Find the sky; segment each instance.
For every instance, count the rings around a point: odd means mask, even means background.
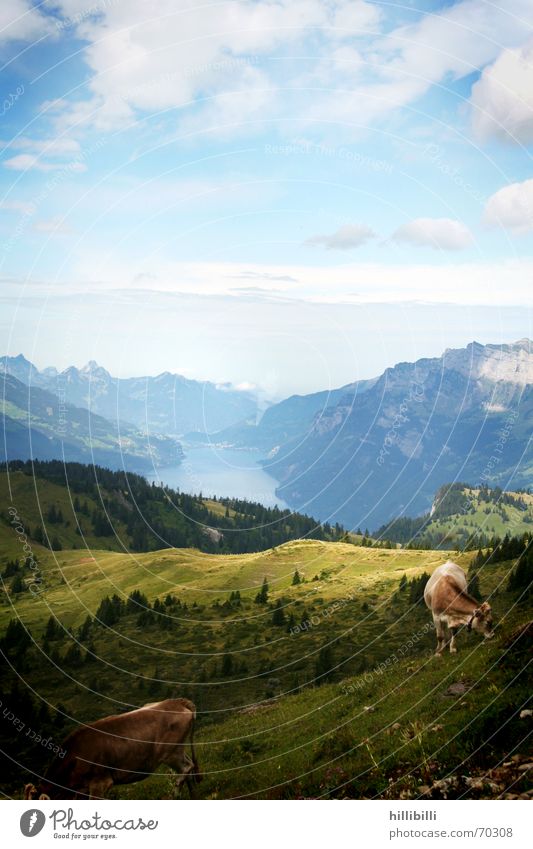
[[[533,273],[533,0],[458,0],[454,2],[366,2],[362,0],[236,0],[232,2],[112,0],[4,0],[0,8],[0,335],[2,354],[24,354],[40,367],[78,365],[94,359],[119,376],[170,371],[256,390],[269,399],[327,388],[379,374],[385,367],[476,341],[498,344],[532,336],[530,311]]]

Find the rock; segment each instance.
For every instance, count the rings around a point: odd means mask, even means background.
[[[374,706],[364,706],[363,711],[367,713],[375,712],[375,710],[376,710]]]
[[[455,696],[464,695],[471,687],[465,682],[460,681],[452,684],[448,687],[444,694],[444,695],[449,696]]]
[[[433,732],[437,732],[443,730],[444,726],[441,724],[437,724],[433,726],[428,729]]]
[[[533,710],[529,709],[525,709],[520,712],[520,719],[528,718],[533,716]]]

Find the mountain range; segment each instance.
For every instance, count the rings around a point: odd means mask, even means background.
[[[292,508],[320,516],[321,520],[338,521],[348,527],[376,527],[402,514],[417,515],[430,509],[433,493],[445,482],[462,479],[515,488],[533,484],[533,459],[531,449],[531,426],[533,422],[533,353],[531,340],[523,339],[508,345],[484,345],[474,342],[461,349],[447,349],[442,356],[397,364],[375,379],[352,384],[332,392],[293,397],[269,408],[255,427],[248,425],[215,434],[212,439],[260,448],[269,454],[263,467],[280,482],[277,492]]]
[[[234,389],[230,384],[215,384],[211,382],[191,380],[180,375],[167,372],[154,376],[123,378],[114,377],[104,368],[92,360],[81,369],[71,366],[60,372],[54,367],[39,370],[22,355],[0,358],[0,369],[27,385],[45,390],[61,397],[69,404],[86,409],[113,422],[128,423],[148,432],[178,437],[189,431],[214,431],[257,416],[257,401],[251,393]]]
[[[183,457],[183,451],[179,442],[171,437],[143,432],[128,423],[115,424],[102,417],[87,410],[68,403],[62,398],[44,389],[26,384],[9,374],[4,374],[3,387],[2,419],[4,443],[3,460],[38,458],[42,460],[59,459],[97,464],[112,468],[148,473],[156,466],[178,465]]]
[[[523,339],[511,344],[485,345],[474,342],[461,349],[447,349],[442,356],[399,363],[374,379],[359,381],[332,390],[293,396],[271,406],[259,417],[256,397],[229,386],[191,380],[168,372],[152,377],[115,378],[93,361],[81,369],[71,367],[60,373],[53,367],[40,371],[22,356],[1,358],[4,374],[4,417],[8,458],[62,458],[139,471],[178,463],[182,456],[181,435],[190,443],[208,441],[218,444],[261,451],[265,470],[278,481],[277,495],[296,510],[347,526],[376,528],[396,517],[421,515],[430,509],[434,492],[445,483],[462,480],[510,489],[533,485],[533,456],[531,448],[531,426],[533,422],[533,356],[531,340]],[[58,435],[59,415],[64,418],[66,430]]]

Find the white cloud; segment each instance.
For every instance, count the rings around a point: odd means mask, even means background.
[[[4,0],[0,5],[0,43],[19,40],[26,41],[36,39],[43,35],[54,32],[54,25],[52,20],[44,15],[27,0]]]
[[[205,7],[180,0],[154,0],[147,11],[145,0],[131,0],[127,3],[102,3],[98,15],[83,15],[83,4],[78,0],[58,0],[53,6],[88,44],[83,55],[93,74],[88,83],[89,99],[60,104],[68,121],[88,120],[91,112],[96,110],[92,120],[97,129],[123,125],[133,117],[136,111],[147,112],[184,106],[197,97],[231,91],[240,97],[232,108],[241,123],[253,106],[249,93],[271,88],[276,65],[261,67],[261,58],[274,51],[282,57],[284,47],[290,47],[308,37],[353,38],[368,26],[376,26],[381,16],[380,10],[372,3],[360,0],[267,0],[256,2],[229,2],[210,6],[207,15]],[[266,105],[264,98],[257,107],[264,109]]]
[[[401,226],[394,232],[392,239],[397,242],[403,242],[420,246],[426,246],[442,250],[459,250],[469,247],[473,242],[472,234],[466,226],[457,220],[445,218],[419,218]]]
[[[34,230],[38,232],[59,235],[67,235],[73,232],[66,222],[65,222],[60,215],[49,219],[42,219],[35,222],[34,226]]]
[[[473,85],[471,100],[473,108],[472,119],[475,132],[483,139],[493,136],[509,141],[514,141],[527,144],[533,141],[533,39],[518,49],[503,51],[494,63],[483,71],[480,80]]]
[[[0,209],[7,211],[11,211],[19,213],[23,215],[30,216],[34,214],[35,210],[35,204],[31,202],[17,201],[2,201],[0,204]]]
[[[36,170],[45,172],[61,170],[67,170],[73,173],[86,171],[87,166],[83,163],[78,161],[68,162],[48,162],[41,157],[34,154],[24,153],[15,156],[4,161],[4,167],[11,170],[22,171]]]
[[[80,143],[74,139],[63,137],[37,139],[21,136],[10,141],[6,146],[27,151],[33,154],[42,154],[49,157],[80,153]]]
[[[249,300],[253,295],[263,304],[291,300],[300,303],[385,303],[416,302],[451,304],[494,305],[529,304],[531,300],[531,280],[533,276],[533,261],[486,262],[410,263],[391,264],[352,262],[320,267],[316,265],[272,265],[212,262],[153,262],[149,276],[145,277],[141,287],[132,286],[132,282],[139,269],[129,257],[108,259],[102,267],[94,266],[94,253],[88,252],[64,281],[58,281],[53,290],[59,293],[67,286],[70,293],[95,291],[103,294],[121,291],[126,297],[137,291],[188,293],[192,296],[228,296],[237,301],[241,298]],[[277,282],[274,299],[272,291],[251,293],[234,291],[242,284],[242,274],[251,270],[264,277],[278,278],[289,277],[299,280],[298,284]],[[90,267],[92,278],[86,277]]]
[[[533,231],[533,178],[523,182],[511,184],[502,188],[488,199],[484,212],[484,222],[488,227],[500,226],[518,234],[522,234]]]
[[[319,234],[311,237],[305,241],[305,245],[312,246],[322,246],[329,250],[340,250],[342,251],[354,249],[364,244],[376,235],[368,226],[360,224],[352,225],[348,224],[342,226],[332,234]]]

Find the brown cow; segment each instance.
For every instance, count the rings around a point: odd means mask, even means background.
[[[493,636],[493,627],[491,607],[488,603],[480,603],[467,593],[467,581],[465,573],[461,567],[451,561],[447,561],[433,572],[426,585],[424,592],[425,603],[432,613],[437,633],[437,645],[436,654],[440,655],[449,641],[451,654],[457,652],[455,644],[456,633],[459,627],[466,625],[469,630],[475,629],[487,639]],[[445,637],[448,629],[450,633],[449,640]]]
[[[113,785],[131,783],[142,780],[150,775],[163,763],[177,772],[176,789],[186,782],[192,796],[192,780],[199,782],[201,777],[194,750],[193,735],[196,712],[194,704],[186,699],[168,699],[119,715],[109,716],[75,730],[66,738],[61,747],[66,753],[62,759],[56,756],[39,788],[26,784],[24,798],[43,798],[62,799],[103,797]],[[192,758],[184,751],[189,737],[190,741]]]

